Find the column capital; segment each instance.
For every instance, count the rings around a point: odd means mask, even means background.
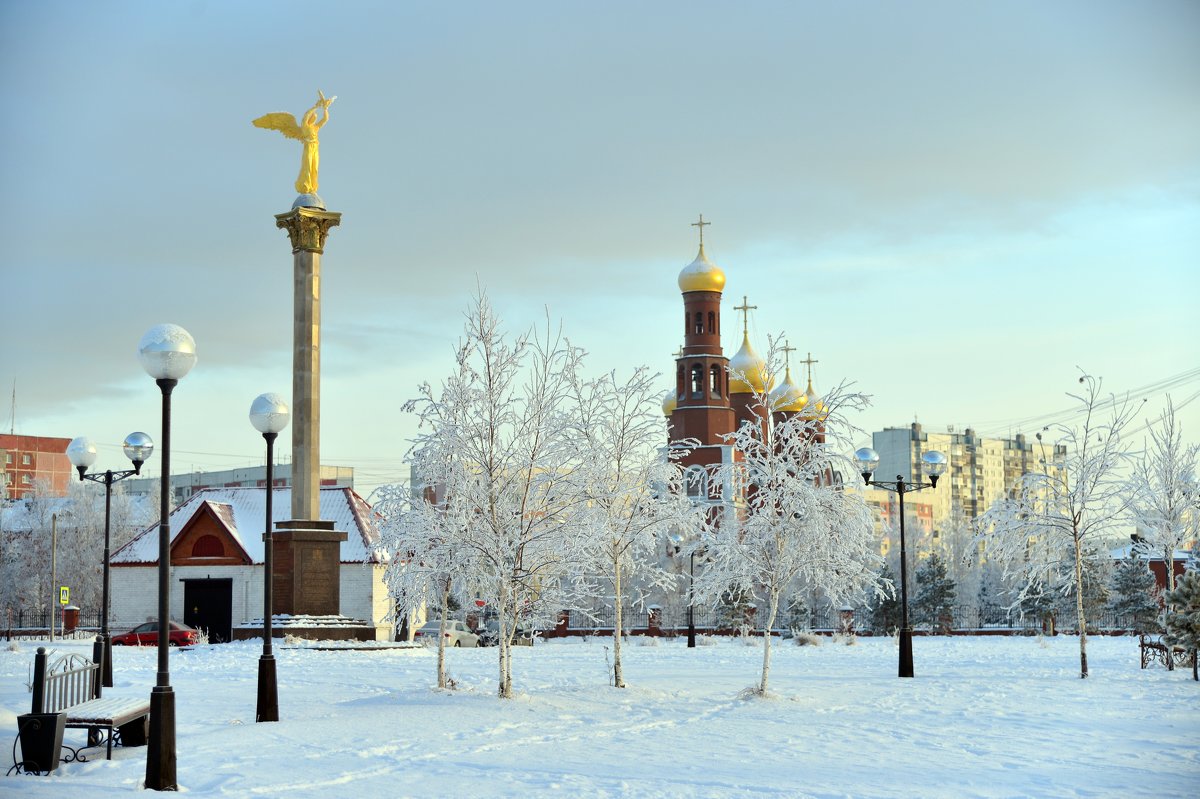
[[[294,252],[306,251],[321,254],[330,228],[340,225],[341,213],[321,210],[301,206],[286,213],[275,215],[277,227],[287,230]]]

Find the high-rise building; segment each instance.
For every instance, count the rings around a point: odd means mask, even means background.
[[[64,452],[71,439],[63,438],[7,434],[0,434],[0,460],[3,466],[3,472],[0,478],[0,498],[18,499],[23,497],[41,483],[54,495],[66,495],[74,469]]]
[[[998,500],[1008,495],[1021,476],[1028,473],[1055,468],[1055,463],[1066,453],[1063,445],[1044,445],[1038,440],[1029,440],[1022,433],[1008,439],[980,437],[971,427],[959,432],[950,429],[943,433],[925,431],[918,422],[906,428],[889,428],[872,433],[872,445],[881,458],[875,473],[877,479],[892,479],[897,474],[907,481],[923,478],[919,470],[922,455],[929,450],[941,451],[947,457],[948,467],[936,489],[923,494],[921,498],[932,506],[933,535],[957,516],[969,522],[983,514]]]

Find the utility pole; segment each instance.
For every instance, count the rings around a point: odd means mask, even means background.
[[[55,617],[54,608],[58,602],[57,590],[56,567],[57,515],[55,512],[52,516],[52,541],[51,564],[51,576],[50,585],[52,596],[52,600],[50,604],[50,610],[48,619],[49,637],[50,643],[54,642],[54,635]]]

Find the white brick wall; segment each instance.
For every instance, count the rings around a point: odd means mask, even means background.
[[[170,571],[170,614],[173,619],[183,620],[184,579],[232,579],[232,623],[234,627],[251,620],[261,618],[263,608],[262,581],[263,569],[261,565],[249,566],[194,566],[172,567]],[[377,564],[340,564],[340,611],[344,616],[367,620],[375,625],[377,640],[389,640],[392,635],[392,625],[386,618],[391,605],[384,581],[384,566]],[[147,620],[157,618],[158,587],[158,571],[156,566],[130,566],[112,568],[110,627],[116,632],[122,632]]]

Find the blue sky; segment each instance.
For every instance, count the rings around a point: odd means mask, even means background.
[[[848,377],[875,400],[859,422],[866,430],[912,422],[1015,434],[1024,420],[1068,407],[1077,365],[1105,378],[1108,389],[1138,389],[1197,368],[1200,244],[1200,6],[1192,2],[818,3],[312,3],[2,3],[0,52],[7,102],[0,147],[5,245],[0,256],[0,394],[17,384],[16,431],[44,435],[89,435],[103,445],[100,466],[120,466],[119,441],[135,428],[158,434],[158,396],[133,356],[140,333],[163,320],[183,324],[197,339],[200,363],[175,393],[175,468],[228,468],[261,462],[261,441],[245,419],[250,402],[261,391],[290,392],[290,249],[271,216],[291,206],[299,145],[249,124],[266,111],[303,112],[319,89],[339,96],[322,136],[321,196],[345,217],[329,241],[324,264],[323,461],[358,467],[360,487],[398,478],[412,423],[398,411],[417,383],[447,374],[463,311],[478,280],[516,330],[537,322],[546,306],[599,370],[647,364],[669,375],[679,338],[677,272],[696,255],[695,217],[705,214],[707,253],[728,273],[727,299],[749,296],[756,345],[778,331],[818,359],[817,388]],[[1200,401],[1180,412],[1190,440],[1200,431]],[[1171,388],[1178,405],[1200,390],[1195,376]],[[727,353],[737,348],[729,301],[726,306]],[[1146,412],[1157,414],[1166,396],[1153,389]]]

